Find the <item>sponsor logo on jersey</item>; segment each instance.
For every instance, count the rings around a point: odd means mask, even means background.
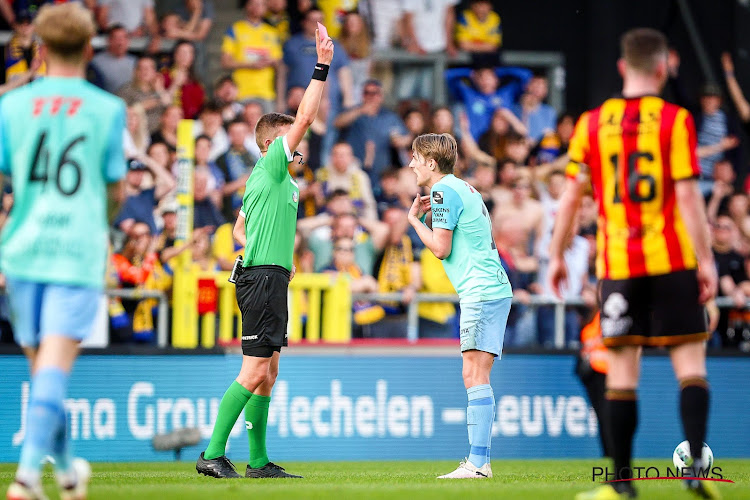
[[[626,334],[632,325],[632,318],[623,315],[627,312],[629,305],[622,293],[617,292],[609,295],[602,308],[604,315],[601,319],[602,336],[609,337],[620,336]]]
[[[435,191],[432,196],[433,198],[432,202],[436,204],[443,204],[444,194],[444,192],[440,191]]]
[[[292,193],[292,198],[293,202],[297,203],[299,199],[299,195],[296,191]]]

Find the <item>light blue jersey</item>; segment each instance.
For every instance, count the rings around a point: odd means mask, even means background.
[[[432,229],[441,228],[453,231],[451,254],[443,260],[443,266],[462,303],[468,303],[489,301],[512,297],[512,289],[505,271],[501,265],[497,249],[492,236],[491,220],[480,193],[467,183],[451,174],[446,176],[433,186],[431,191]]]

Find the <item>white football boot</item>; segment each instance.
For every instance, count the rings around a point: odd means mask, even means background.
[[[480,468],[478,468],[471,463],[467,458],[463,461],[461,461],[457,469],[450,473],[437,477],[440,479],[484,479],[493,477],[490,463],[486,463]]]
[[[7,491],[6,498],[8,500],[48,500],[48,499],[43,490],[41,482],[34,486],[28,486],[15,480],[9,487]]]
[[[61,500],[87,500],[88,486],[91,476],[91,468],[88,462],[82,458],[74,458],[72,462],[72,473],[64,476],[58,476],[57,480],[59,488]]]

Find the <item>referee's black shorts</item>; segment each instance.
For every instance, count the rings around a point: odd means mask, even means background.
[[[239,307],[242,317],[242,349],[244,355],[256,357],[271,357],[274,352],[280,352],[281,348],[287,345],[287,332],[288,310],[287,294],[290,277],[290,272],[283,267],[272,265],[263,265],[244,268],[236,283],[236,294]]]

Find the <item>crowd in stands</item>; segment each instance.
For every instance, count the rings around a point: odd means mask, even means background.
[[[422,246],[405,217],[418,191],[409,164],[413,137],[426,132],[452,133],[460,144],[456,175],[468,180],[485,199],[499,255],[512,283],[517,303],[511,312],[505,346],[554,345],[555,308],[530,304],[534,295],[553,299],[546,275],[549,242],[559,199],[565,186],[566,151],[578,116],[547,105],[549,81],[528,69],[501,65],[502,34],[500,17],[488,0],[472,0],[466,9],[458,9],[456,0],[373,0],[357,4],[356,0],[295,0],[249,0],[242,5],[244,15],[226,30],[221,47],[222,75],[208,75],[206,39],[213,25],[214,5],[208,0],[84,0],[106,37],[106,48],[94,56],[89,69],[89,81],[123,98],[127,105],[127,199],[113,226],[113,256],[108,281],[110,287],[154,289],[169,292],[172,284],[171,260],[190,248],[197,270],[229,270],[242,250],[231,237],[246,182],[261,153],[253,132],[261,114],[272,111],[295,114],[315,63],[315,26],[322,21],[335,41],[335,56],[321,108],[290,169],[300,189],[298,232],[295,247],[296,272],[348,273],[354,293],[401,293],[399,302],[354,301],[355,335],[367,337],[406,337],[406,308],[418,292],[453,293],[440,261]],[[713,345],[750,350],[750,314],[742,307],[750,296],[750,182],[739,182],[736,172],[745,171],[739,148],[739,128],[750,131],[750,106],[734,76],[731,57],[722,60],[731,102],[723,101],[721,86],[706,84],[695,106],[679,85],[679,56],[670,56],[670,97],[695,113],[701,173],[700,184],[706,199],[721,280],[720,295],[731,297],[738,309],[721,312]],[[583,305],[565,310],[565,345],[575,346],[586,310],[596,302],[595,261],[598,207],[591,196],[585,198],[576,236],[569,240],[565,258],[570,273],[564,298],[581,300]],[[31,21],[42,1],[0,0],[0,13],[14,33],[5,50],[5,88],[21,85],[44,74]],[[176,165],[177,127],[182,118],[194,119],[194,229],[191,241],[177,245]],[[397,47],[416,54],[470,52],[472,67],[452,67],[444,74],[451,101],[448,106],[433,106],[433,76],[425,66],[376,64],[371,60],[372,52]],[[112,342],[152,341],[154,300],[112,299],[109,305]],[[457,307],[449,303],[419,304],[421,338],[457,338]],[[135,54],[128,51],[133,37],[149,37],[145,51]],[[13,200],[7,185],[3,196],[3,220]],[[165,40],[173,41],[169,55],[160,51]],[[396,106],[385,105],[395,95]]]

